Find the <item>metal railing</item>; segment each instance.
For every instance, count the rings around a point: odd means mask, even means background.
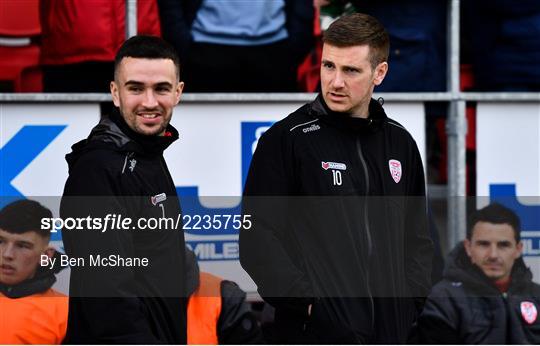
[[[448,92],[407,93],[376,93],[374,97],[382,97],[388,101],[411,102],[445,101],[449,103],[449,108],[447,125],[448,147],[448,178],[447,199],[448,207],[447,246],[448,250],[465,237],[466,227],[466,215],[465,198],[455,198],[466,195],[466,176],[465,139],[467,132],[467,126],[465,112],[466,102],[472,101],[491,102],[540,102],[540,93],[494,93],[460,92],[460,40],[460,0],[448,0]],[[283,102],[298,101],[305,102],[310,101],[316,96],[311,93],[274,94],[260,93],[212,93],[208,94],[184,94],[181,102]],[[58,93],[52,94],[36,93],[14,94],[0,93],[0,102],[21,103],[53,102],[58,103],[106,102],[111,100],[110,94],[100,93],[86,93],[70,94]],[[137,34],[137,0],[126,0],[126,38]]]

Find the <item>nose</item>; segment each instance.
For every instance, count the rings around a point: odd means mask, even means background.
[[[490,259],[494,259],[498,258],[498,250],[496,244],[495,244],[491,246],[490,246],[488,255]]]
[[[145,92],[144,97],[143,103],[142,105],[146,108],[153,108],[157,106],[159,104],[158,103],[153,90],[151,89],[149,89]]]
[[[335,72],[334,77],[332,81],[332,85],[334,89],[339,89],[344,87],[344,79],[342,74],[339,70]]]
[[[0,256],[4,259],[13,259],[14,257],[14,252],[13,245],[9,244],[5,244],[4,246],[0,247]]]

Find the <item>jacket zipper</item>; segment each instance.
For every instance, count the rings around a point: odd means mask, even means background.
[[[169,182],[170,185],[174,187],[175,186],[171,176],[167,169],[165,169],[164,162],[164,158],[162,157],[159,158],[160,166],[164,174],[167,178]],[[165,213],[163,216],[165,217]]]
[[[373,331],[374,325],[374,304],[372,294],[370,289],[369,270],[369,261],[371,257],[372,249],[372,242],[369,224],[367,205],[367,200],[368,198],[370,185],[368,168],[363,154],[362,148],[359,137],[356,141],[357,148],[357,152],[361,162],[364,172],[366,184],[366,193],[365,191],[366,200],[364,204],[364,220],[367,237],[368,245],[368,262],[366,270],[366,276],[367,288],[370,302],[371,306],[371,328]]]

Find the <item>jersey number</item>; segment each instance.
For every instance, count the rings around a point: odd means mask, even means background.
[[[343,185],[342,184],[342,176],[340,171],[338,170],[332,170],[333,178],[333,184],[339,186]]]

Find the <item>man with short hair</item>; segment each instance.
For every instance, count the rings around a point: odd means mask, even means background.
[[[519,219],[513,211],[499,204],[493,203],[471,215],[466,239],[451,252],[443,280],[435,286],[427,301],[418,323],[420,342],[434,344],[540,344],[540,320],[537,313],[540,308],[540,286],[532,281],[532,273],[525,265],[521,255],[523,247],[520,237],[521,228]]]
[[[432,250],[432,244],[426,227],[425,186],[422,163],[415,141],[401,125],[387,117],[380,103],[371,98],[375,86],[382,83],[388,70],[389,39],[384,27],[374,18],[364,14],[353,14],[336,20],[324,34],[321,73],[322,92],[315,101],[307,104],[274,125],[260,138],[251,165],[244,192],[244,213],[252,215],[253,227],[240,232],[240,259],[242,265],[254,280],[262,297],[276,308],[275,322],[282,339],[274,342],[327,343],[404,343],[423,300],[413,297],[425,297],[429,291]]]
[[[0,344],[60,344],[64,339],[66,332],[68,309],[68,298],[64,295],[51,288],[56,279],[54,274],[60,270],[61,266],[40,266],[41,257],[55,258],[55,251],[49,244],[51,229],[42,229],[42,219],[48,219],[52,217],[52,212],[35,201],[27,200],[19,200],[6,205],[0,212]]]
[[[98,343],[145,344],[186,344],[186,314],[184,270],[185,246],[182,228],[152,230],[145,227],[145,220],[165,218],[177,219],[180,209],[175,187],[163,157],[163,151],[178,138],[178,132],[170,125],[173,109],[180,100],[184,84],[180,81],[179,60],[173,48],[157,36],[136,36],[127,40],[120,48],[116,56],[114,80],[109,84],[115,108],[110,117],[102,119],[86,139],[72,146],[73,152],[66,156],[69,166],[69,176],[65,186],[61,207],[61,217],[66,221],[71,218],[78,220],[93,219],[92,224],[84,223],[84,230],[64,228],[62,234],[67,255],[85,260],[73,267],[70,282],[70,310],[66,342],[93,344]],[[120,220],[128,218],[133,223],[121,226]]]

